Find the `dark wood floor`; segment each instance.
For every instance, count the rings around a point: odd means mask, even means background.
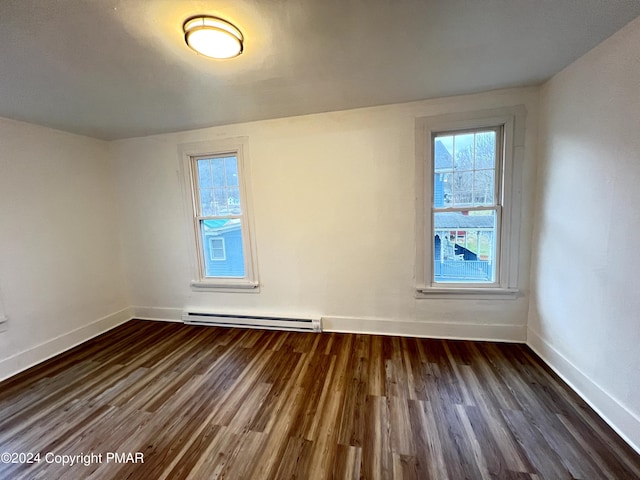
[[[87,478],[140,479],[315,479],[336,478],[389,479],[394,478],[452,480],[475,479],[640,479],[640,458],[525,346],[520,345],[340,334],[309,334],[187,326],[180,324],[132,321],[0,384],[0,452],[40,452],[40,462],[28,464],[0,463],[0,479],[83,479]],[[144,463],[106,463],[106,452],[143,453]],[[92,454],[96,457],[81,459],[88,464],[61,465],[62,455]]]

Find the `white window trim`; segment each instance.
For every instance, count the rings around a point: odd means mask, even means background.
[[[195,291],[230,292],[259,292],[259,284],[257,264],[257,252],[255,242],[253,218],[252,216],[251,179],[247,137],[239,137],[229,139],[182,144],[178,146],[180,162],[180,173],[182,178],[185,213],[185,226],[191,252],[192,275],[191,288]],[[245,278],[212,278],[204,276],[204,251],[197,218],[198,200],[196,196],[195,182],[196,178],[192,167],[194,158],[206,156],[219,156],[225,154],[232,154],[236,156],[237,160],[241,201],[243,212],[241,220],[245,261]]]
[[[417,118],[415,135],[416,147],[416,298],[510,299],[518,296],[518,275],[521,211],[521,179],[523,166],[526,110],[523,105],[519,106]],[[504,138],[502,174],[496,181],[502,182],[502,208],[499,238],[501,242],[498,252],[499,256],[498,260],[497,283],[485,284],[461,283],[434,283],[433,278],[433,243],[431,206],[433,197],[433,151],[431,143],[434,134],[449,131],[494,127],[502,124],[504,131]]]
[[[225,239],[221,237],[217,237],[211,236],[209,239],[209,243],[210,261],[226,261],[226,252]],[[213,254],[215,250],[222,250],[222,257],[216,258]],[[218,239],[221,243],[221,247],[213,247],[213,241]]]

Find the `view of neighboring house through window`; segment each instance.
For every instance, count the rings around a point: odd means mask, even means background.
[[[237,156],[232,154],[198,157],[192,159],[194,168],[197,211],[196,219],[199,227],[202,266],[204,278],[242,278],[246,276],[245,252],[243,234],[243,209]]]
[[[469,130],[435,133],[432,138],[433,174],[432,226],[433,232],[433,283],[497,283],[497,269],[501,209],[499,173],[503,127],[494,127]]]

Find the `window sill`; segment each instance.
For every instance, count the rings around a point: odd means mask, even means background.
[[[484,288],[480,287],[470,287],[468,288],[462,287],[421,286],[416,288],[416,298],[420,299],[424,298],[441,299],[461,299],[480,300],[503,299],[512,300],[519,297],[519,290],[515,288],[489,287]]]
[[[255,282],[220,283],[205,281],[192,281],[190,284],[192,291],[212,292],[233,293],[260,293],[259,283]]]

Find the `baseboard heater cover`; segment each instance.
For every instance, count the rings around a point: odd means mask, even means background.
[[[307,317],[297,318],[282,316],[245,315],[229,314],[222,314],[191,311],[185,311],[182,315],[182,319],[185,324],[195,325],[265,329],[293,331],[308,332],[322,332],[321,317]]]

